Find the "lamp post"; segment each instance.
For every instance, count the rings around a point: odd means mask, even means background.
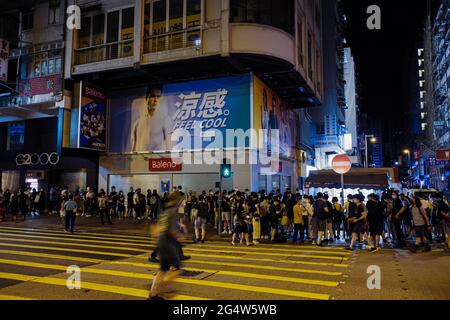
[[[376,143],[377,142],[377,138],[373,135],[365,135],[365,167],[368,168],[369,168],[368,159],[368,146],[367,139],[370,138],[370,142],[372,143]]]
[[[405,155],[408,155],[409,173],[411,177],[412,175],[412,168],[411,151],[408,149],[403,150],[403,152]]]

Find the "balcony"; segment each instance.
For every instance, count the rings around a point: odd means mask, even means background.
[[[111,69],[116,69],[120,68],[131,67],[133,63],[133,47],[134,43],[133,39],[126,40],[83,48],[75,49],[73,73],[75,74],[80,73],[101,71]]]
[[[199,47],[201,44],[200,31],[200,27],[196,27],[183,30],[176,31],[155,35],[144,37],[144,53],[151,53],[170,50],[180,49],[194,47]]]

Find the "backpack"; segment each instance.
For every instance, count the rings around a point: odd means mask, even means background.
[[[157,197],[154,195],[153,194],[150,198],[150,203],[151,205],[155,205],[157,202]]]

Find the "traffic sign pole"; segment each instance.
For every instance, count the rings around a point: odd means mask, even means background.
[[[344,196],[344,174],[345,174],[349,171],[350,171],[352,164],[351,160],[347,155],[343,154],[342,155],[338,155],[333,158],[332,163],[332,169],[333,169],[335,173],[340,174],[341,178],[341,197],[342,205],[343,205],[345,201]]]

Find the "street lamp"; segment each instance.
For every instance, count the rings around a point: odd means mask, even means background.
[[[409,149],[405,149],[404,151],[403,149],[403,153],[406,155],[408,155],[409,168],[409,172],[412,177],[412,167],[411,152]]]
[[[369,168],[368,161],[368,146],[367,139],[370,138],[370,142],[372,143],[376,143],[377,141],[377,140],[376,136],[372,135],[365,135],[365,162],[366,168]]]

